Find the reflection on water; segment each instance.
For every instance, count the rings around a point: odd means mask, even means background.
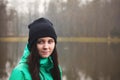
[[[1,52],[0,61],[0,65],[1,63],[0,68],[1,66],[0,71],[0,80],[9,80],[6,78],[8,78],[10,74],[12,69],[18,62],[23,52],[23,51],[25,44],[26,43],[6,43],[8,42],[3,43],[5,42],[1,43],[0,41],[0,47],[1,49],[0,54]]]
[[[59,42],[57,46],[58,48],[60,63],[62,67],[63,71],[63,80],[119,80],[120,78],[119,74],[120,72],[119,68],[120,66],[119,62],[120,60],[119,56],[120,50],[116,48],[120,48],[120,45],[116,44],[112,45],[113,44],[109,45],[105,43],[100,44],[98,43],[69,43]],[[17,64],[19,60],[22,55],[24,47],[26,43],[22,43],[23,42],[19,43],[1,43],[0,46],[1,47],[6,45],[8,47],[4,47],[5,49],[6,50],[0,53],[8,52],[7,53],[5,56],[3,53],[2,57],[6,58],[5,65],[4,69],[3,69],[5,74],[3,75],[2,73],[2,78],[1,76],[0,80],[8,80],[8,78],[13,67]]]
[[[118,76],[120,72],[119,70],[120,64],[119,65],[120,58],[119,56],[120,50],[112,48],[118,46],[116,47],[120,48],[120,44],[112,45],[95,43],[96,44],[86,43],[60,43],[59,46],[59,50],[60,54],[59,55],[61,59],[62,60],[60,60],[63,66],[64,73],[67,77],[64,76],[65,79],[70,80],[76,79],[77,80],[119,80],[120,78],[119,76]]]

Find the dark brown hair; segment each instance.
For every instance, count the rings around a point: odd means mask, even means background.
[[[38,53],[37,46],[36,48],[36,43],[34,43],[31,49],[30,54],[28,57],[28,61],[27,62],[29,67],[29,71],[31,75],[32,79],[33,80],[40,80],[39,72],[40,70],[39,71],[40,67],[39,69],[40,65],[39,63],[40,57]],[[57,53],[56,46],[52,54],[51,55],[53,62],[54,66],[51,70],[51,73],[54,80],[61,80],[60,74],[60,70],[58,66],[58,64],[59,66]]]

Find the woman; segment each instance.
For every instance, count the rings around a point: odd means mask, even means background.
[[[29,30],[29,36],[28,43],[25,49],[24,48],[24,53],[19,63],[13,70],[9,79],[10,80],[62,80],[62,72],[58,62],[57,52],[56,47],[57,40],[57,36],[53,27],[53,25],[48,19],[44,18],[41,18],[36,20],[28,26]]]

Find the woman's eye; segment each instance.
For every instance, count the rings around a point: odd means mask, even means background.
[[[50,43],[50,44],[54,42],[54,40],[49,40],[48,43]]]
[[[41,40],[37,41],[38,45],[39,44],[45,43]]]

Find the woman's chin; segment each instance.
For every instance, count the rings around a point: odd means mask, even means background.
[[[48,55],[41,55],[42,58],[48,58],[50,56]]]

